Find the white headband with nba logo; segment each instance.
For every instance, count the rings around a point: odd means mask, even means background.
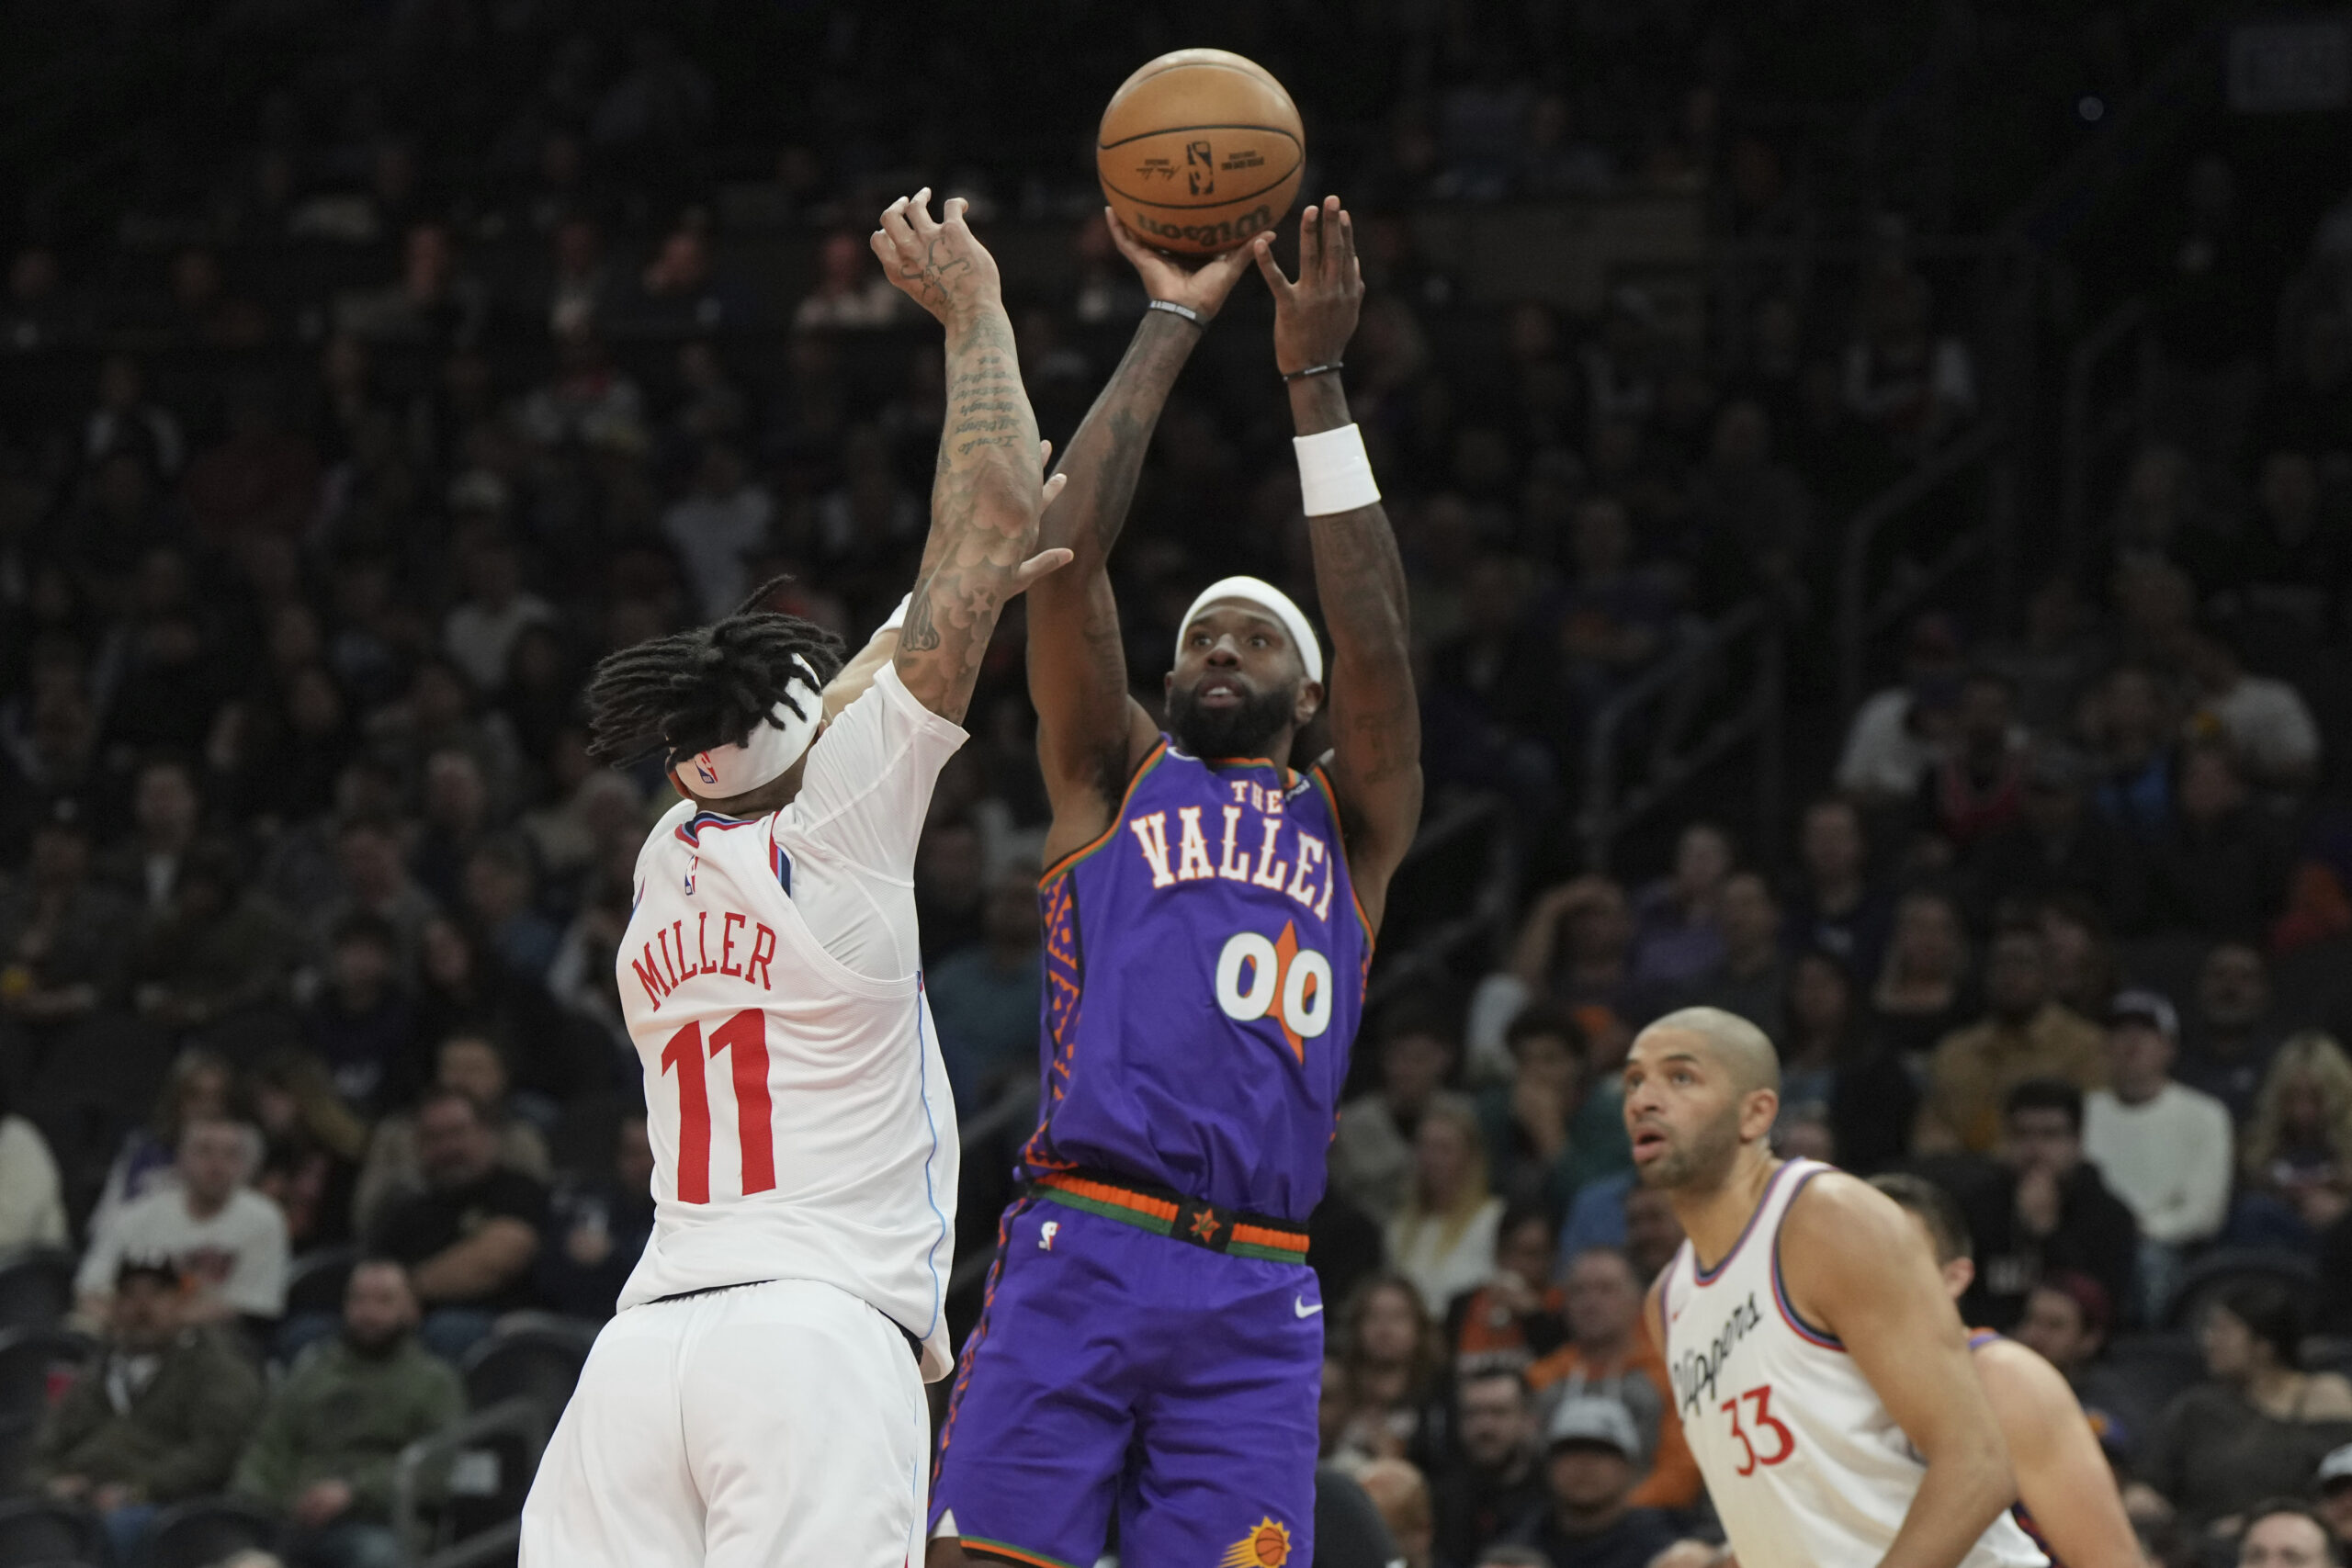
[[[695,794],[708,799],[727,799],[745,794],[781,777],[809,749],[822,723],[822,694],[803,677],[795,676],[786,686],[787,696],[801,709],[797,714],[787,702],[778,702],[741,745],[724,744],[694,753],[673,755],[671,765]]]
[[[1213,583],[1195,598],[1180,626],[1177,657],[1181,660],[1191,626],[1212,603],[1238,600],[1263,612],[1281,624],[1297,649],[1307,679],[1320,684],[1324,678],[1324,661],[1319,643],[1304,612],[1285,592],[1262,580],[1249,576],[1234,576]]]

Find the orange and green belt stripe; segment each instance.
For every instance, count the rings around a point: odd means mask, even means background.
[[[1048,1172],[1035,1182],[1040,1198],[1216,1252],[1280,1262],[1305,1262],[1309,1246],[1305,1226],[1159,1190],[1094,1172]]]

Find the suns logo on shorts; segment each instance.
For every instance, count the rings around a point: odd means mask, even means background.
[[[1290,1562],[1291,1536],[1286,1527],[1267,1517],[1242,1540],[1228,1549],[1220,1560],[1219,1568],[1282,1568]]]

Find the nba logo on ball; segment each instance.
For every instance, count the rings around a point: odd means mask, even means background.
[[[718,782],[718,776],[710,764],[709,754],[706,751],[697,753],[695,762],[696,772],[702,783],[709,786],[716,786]]]
[[[1104,113],[1098,134],[1098,173],[1106,199],[1122,224],[1147,243],[1171,252],[1202,256],[1232,250],[1280,221],[1295,205],[1303,175],[1303,128],[1296,107],[1279,82],[1253,62],[1223,51],[1190,48],[1164,55],[1143,66],[1120,86]]]

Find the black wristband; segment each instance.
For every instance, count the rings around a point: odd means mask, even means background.
[[[1295,371],[1283,373],[1283,378],[1286,383],[1317,376],[1339,373],[1343,367],[1343,362],[1334,361],[1329,363],[1309,367]]]
[[[1204,329],[1206,323],[1199,312],[1189,307],[1174,301],[1155,299],[1149,301],[1148,310],[1165,312],[1178,317],[1198,329]]]

